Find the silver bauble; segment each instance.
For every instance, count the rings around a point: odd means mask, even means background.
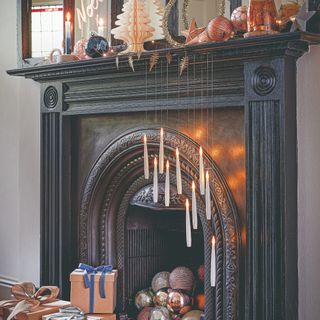
[[[170,273],[166,271],[163,271],[158,273],[153,277],[152,282],[152,289],[155,293],[156,292],[162,289],[168,288],[170,287],[169,280]]]
[[[167,307],[169,311],[175,314],[184,314],[190,311],[192,307],[193,303],[193,301],[191,297],[185,292],[181,290],[171,289],[173,290],[169,290],[168,300]]]
[[[150,314],[150,320],[171,320],[171,316],[169,310],[164,307],[157,307],[153,308]]]
[[[153,306],[153,294],[151,290],[152,289],[145,289],[138,292],[135,297],[135,304],[138,310],[140,310],[144,308],[145,307],[149,307]]]
[[[155,306],[161,306],[166,307],[168,298],[168,291],[163,289],[162,290],[158,290],[155,294],[153,300]]]
[[[183,316],[182,320],[200,320],[201,316],[203,313],[202,311],[198,310],[193,310],[187,313]]]
[[[176,267],[171,273],[169,278],[170,286],[173,289],[181,289],[190,292],[192,291],[194,284],[194,277],[193,273],[189,268],[185,267]]]

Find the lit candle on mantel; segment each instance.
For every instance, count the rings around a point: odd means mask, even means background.
[[[211,203],[210,190],[209,177],[209,173],[210,172],[206,171],[206,184],[205,197],[206,215],[207,219],[210,220],[211,220]]]
[[[148,156],[147,139],[146,134],[144,134],[144,173],[145,179],[149,179],[149,161]]]
[[[187,247],[191,247],[192,243],[191,232],[190,213],[189,206],[189,201],[190,200],[186,199],[186,241]]]
[[[163,142],[164,136],[164,132],[162,127],[160,130],[160,140],[159,157],[159,173],[162,174],[164,173],[164,140]]]
[[[154,161],[154,167],[153,184],[153,199],[154,203],[157,203],[158,201],[158,171],[157,167],[158,167],[157,159],[155,156]]]
[[[204,170],[203,154],[203,150],[201,146],[200,148],[199,153],[200,154],[199,163],[199,178],[200,190],[200,194],[203,195],[205,194],[205,187]]]
[[[67,54],[71,54],[71,20],[70,22],[71,16],[69,11],[66,16],[65,27],[65,53]]]
[[[211,286],[214,287],[216,286],[216,257],[215,246],[216,240],[215,242],[215,238],[213,235],[212,240],[212,246],[211,257],[211,261],[210,278]]]
[[[169,166],[169,160],[167,160],[166,164],[166,168],[165,185],[165,206],[168,207],[169,207],[170,203],[170,183]]]
[[[106,37],[105,30],[105,26],[103,18],[99,18],[98,23],[98,34],[103,37]]]
[[[180,196],[182,193],[182,186],[181,175],[181,171],[179,155],[179,150],[180,149],[176,148],[176,171],[177,187],[177,192]]]
[[[195,189],[195,184],[193,180],[192,182],[192,219],[193,229],[198,229],[198,225],[197,208],[196,196]]]

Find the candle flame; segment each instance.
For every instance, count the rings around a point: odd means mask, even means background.
[[[164,132],[163,131],[163,127],[162,129],[161,127],[160,132],[161,137],[163,137]]]
[[[176,148],[176,156],[179,157],[179,150],[180,149]]]
[[[147,138],[145,134],[144,135],[144,143],[147,143]]]
[[[169,169],[169,160],[167,160],[166,164],[166,168]]]
[[[104,26],[104,22],[103,18],[99,18],[98,25],[99,27],[103,27]]]
[[[155,156],[154,161],[154,166],[157,166],[157,158]]]
[[[70,12],[67,12],[66,17],[67,21],[70,22],[71,16]]]
[[[186,199],[186,208],[189,208],[189,201],[190,200]]]
[[[196,182],[192,181],[192,190],[195,191],[195,183]]]
[[[216,243],[216,240],[214,235],[212,238],[212,246],[214,247]]]
[[[210,172],[206,171],[206,180],[209,181],[209,173]]]
[[[203,150],[201,146],[199,152],[200,152],[200,156],[204,155],[203,154]]]

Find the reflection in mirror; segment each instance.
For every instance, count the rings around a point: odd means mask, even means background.
[[[57,48],[63,51],[63,0],[32,0],[31,13],[31,57],[47,57],[53,49]]]

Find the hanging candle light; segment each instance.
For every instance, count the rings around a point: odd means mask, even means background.
[[[192,221],[193,229],[198,229],[198,224],[197,207],[196,197],[195,188],[195,184],[193,180],[192,182]]]
[[[211,257],[211,261],[210,278],[211,286],[214,287],[215,287],[216,283],[216,260],[215,243],[215,238],[213,235],[212,240],[212,244]]]
[[[162,127],[160,130],[160,140],[159,157],[159,173],[162,174],[164,173],[164,132]]]
[[[144,173],[145,179],[149,179],[149,162],[148,155],[147,138],[145,133],[144,135]]]
[[[208,220],[211,220],[211,199],[210,192],[209,177],[209,173],[210,172],[206,171],[206,183],[205,198],[206,212],[206,216]]]
[[[166,164],[166,168],[165,185],[165,205],[167,208],[170,204],[170,183],[169,166],[169,160],[167,160]]]
[[[191,232],[190,213],[189,206],[189,201],[190,200],[186,199],[186,241],[187,247],[191,247],[192,243]]]
[[[205,194],[205,187],[204,170],[203,155],[203,151],[202,147],[200,147],[199,154],[200,154],[199,165],[199,178],[200,190],[200,194],[203,195]]]
[[[154,159],[154,167],[153,184],[153,199],[154,203],[157,203],[158,201],[158,167],[158,162],[156,156]]]
[[[182,193],[182,188],[181,171],[179,155],[179,150],[180,149],[176,148],[176,171],[177,187],[177,192],[180,196]]]

